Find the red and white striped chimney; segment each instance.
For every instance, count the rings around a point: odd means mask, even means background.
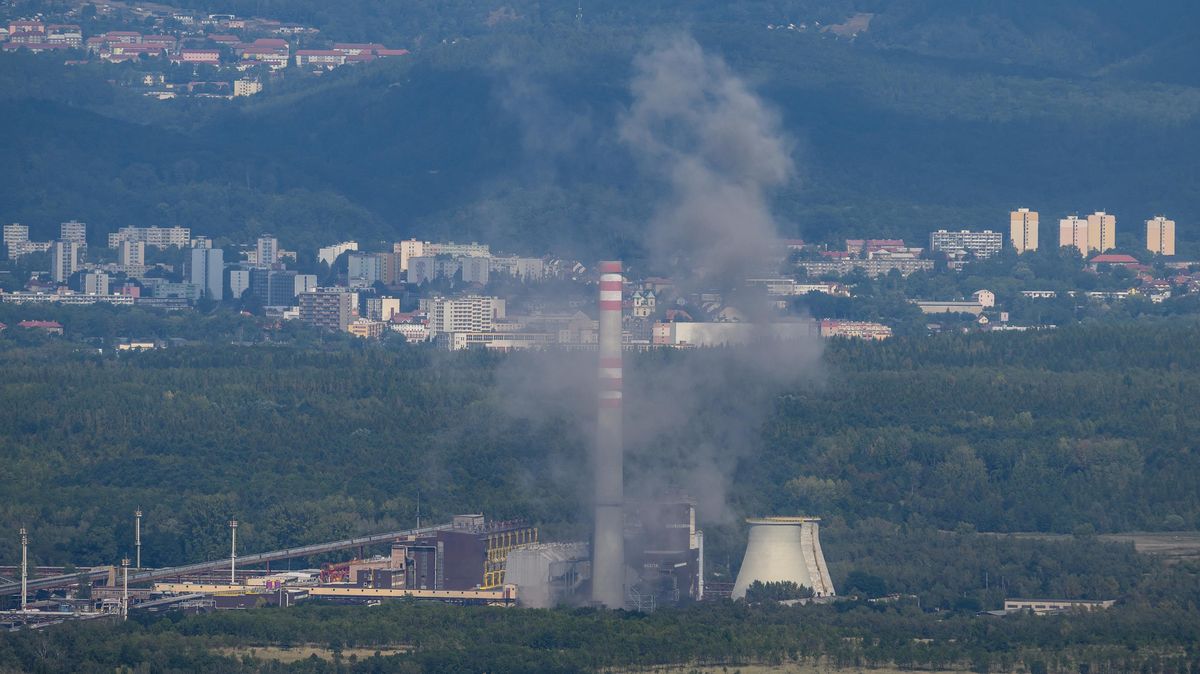
[[[623,496],[622,392],[622,263],[618,261],[600,262],[599,315],[599,378],[597,436],[593,462],[595,498],[595,526],[592,555],[593,601],[610,608],[624,607]]]

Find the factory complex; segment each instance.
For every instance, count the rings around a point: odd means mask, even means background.
[[[817,517],[779,517],[750,520],[749,544],[735,586],[705,590],[704,533],[698,526],[696,501],[686,494],[664,494],[653,500],[626,500],[623,481],[623,282],[621,261],[600,262],[597,414],[593,461],[592,539],[587,542],[547,542],[540,539],[538,529],[522,521],[489,521],[482,513],[458,515],[446,524],[311,545],[238,557],[236,520],[230,520],[230,557],[169,569],[142,569],[141,509],[135,513],[135,560],[124,559],[120,567],[99,567],[79,572],[43,573],[31,580],[26,555],[28,536],[23,528],[20,581],[0,582],[0,597],[18,594],[20,611],[0,613],[0,623],[18,626],[53,620],[120,614],[135,610],[247,608],[266,605],[286,606],[311,598],[358,604],[397,598],[457,603],[547,608],[559,605],[588,605],[643,611],[711,598],[743,598],[753,583],[794,583],[818,598],[835,595],[819,542]],[[279,571],[278,561],[319,559],[344,550],[357,550],[354,558],[309,569]]]

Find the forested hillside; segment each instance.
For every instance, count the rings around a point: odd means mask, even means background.
[[[643,227],[662,191],[617,139],[617,123],[628,104],[632,59],[667,34],[687,30],[710,52],[724,57],[779,114],[793,143],[798,175],[772,195],[782,234],[833,241],[846,236],[902,235],[919,242],[935,227],[1002,228],[1008,208],[1023,204],[1042,210],[1044,220],[1104,208],[1119,215],[1118,244],[1135,245],[1139,221],[1160,212],[1176,217],[1184,247],[1200,207],[1195,157],[1200,150],[1200,90],[1193,79],[1194,7],[1179,1],[1138,8],[1124,3],[1007,3],[982,14],[950,2],[584,3],[584,19],[576,23],[574,6],[527,3],[340,3],[278,2],[203,2],[196,5],[312,22],[333,39],[380,40],[415,50],[407,59],[341,69],[318,78],[286,78],[250,102],[147,101],[102,82],[127,76],[128,65],[70,70],[41,57],[5,54],[0,63],[7,133],[0,137],[0,218],[28,223],[43,237],[61,220],[83,218],[100,232],[126,224],[177,224],[239,240],[265,229],[304,249],[327,243],[331,232],[375,242],[413,235],[490,240],[496,246],[520,250],[637,256]],[[853,39],[817,28],[837,24],[857,12],[875,13],[867,29]],[[805,31],[766,27],[807,21]]]
[[[1000,585],[983,586],[983,570],[1026,592],[1102,596],[1131,591],[1137,560],[1114,553],[1047,544],[983,543],[973,531],[1035,531],[1069,533],[1188,529],[1200,526],[1200,462],[1193,447],[1199,424],[1190,407],[1199,394],[1194,322],[1087,325],[1038,334],[949,335],[873,344],[832,342],[815,373],[763,402],[762,426],[708,436],[701,419],[758,414],[729,400],[760,400],[755,383],[735,381],[693,392],[693,421],[667,435],[629,436],[631,485],[653,467],[665,485],[684,486],[699,440],[731,462],[725,504],[700,493],[712,569],[720,575],[735,572],[744,544],[743,516],[811,512],[826,518],[826,553],[840,585],[854,569],[874,573],[895,589],[922,594],[931,605],[951,605],[963,592],[992,605],[1004,596]],[[44,564],[113,562],[129,549],[134,508],[145,510],[145,559],[155,567],[223,555],[228,517],[238,517],[246,550],[263,550],[413,524],[418,491],[425,516],[436,521],[461,511],[531,519],[553,539],[585,537],[587,420],[572,415],[570,404],[539,406],[538,400],[586,398],[587,381],[538,379],[548,372],[521,358],[351,346],[322,351],[286,347],[182,347],[150,353],[108,356],[3,338],[0,433],[8,479],[0,482],[0,528],[31,527],[33,559]],[[635,371],[683,373],[721,367],[719,352],[637,357]],[[1037,559],[1071,560],[1069,574],[1047,572]],[[0,562],[11,564],[15,550],[3,547]],[[644,413],[631,408],[631,431]]]

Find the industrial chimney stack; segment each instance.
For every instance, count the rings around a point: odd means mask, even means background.
[[[624,575],[622,402],[622,263],[618,261],[600,262],[599,315],[599,380],[597,434],[593,461],[595,502],[592,566],[593,601],[609,608],[623,608],[625,602]]]

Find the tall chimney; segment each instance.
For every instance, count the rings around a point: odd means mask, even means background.
[[[622,263],[618,261],[600,262],[599,315],[599,380],[597,434],[593,464],[594,473],[595,525],[592,553],[593,601],[609,608],[624,608],[623,492],[622,399]]]

